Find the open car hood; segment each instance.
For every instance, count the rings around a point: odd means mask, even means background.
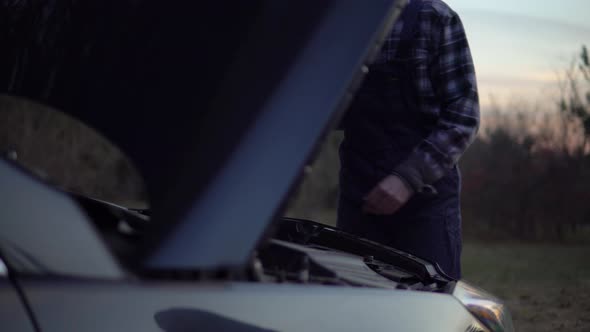
[[[26,97],[49,105],[72,115],[101,132],[131,158],[145,179],[150,198],[154,227],[144,259],[148,268],[198,269],[231,268],[245,264],[284,202],[321,137],[338,118],[353,95],[372,57],[377,54],[381,42],[407,0],[347,0],[167,1],[104,1],[53,1],[32,10],[27,2],[9,2],[1,13],[0,93]]]

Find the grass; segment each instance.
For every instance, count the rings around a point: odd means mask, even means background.
[[[517,331],[590,331],[590,246],[567,246],[551,244],[495,244],[467,243],[464,247],[463,257],[464,279],[487,290],[505,300],[511,310]]]

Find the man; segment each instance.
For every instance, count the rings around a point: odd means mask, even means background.
[[[459,16],[440,0],[411,0],[389,35],[377,60],[371,67],[343,122],[344,139],[340,147],[341,168],[340,173],[341,192],[338,215],[338,226],[346,230],[435,262],[451,277],[460,278],[461,228],[460,205],[460,174],[456,165],[460,157],[474,139],[479,125],[479,107],[474,68],[466,36]]]

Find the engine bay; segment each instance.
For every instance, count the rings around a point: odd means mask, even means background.
[[[430,263],[409,254],[349,234],[332,227],[301,219],[283,218],[279,224],[275,237],[259,250],[257,256],[264,273],[262,280],[280,282],[313,283],[394,289],[440,292],[448,292],[452,287],[452,280]]]
[[[77,196],[77,200],[94,222],[97,230],[123,266],[144,277],[162,279],[215,280],[236,280],[271,283],[284,283],[315,284],[438,292],[450,293],[454,284],[453,280],[431,263],[409,254],[359,237],[342,231],[336,228],[303,219],[283,218],[276,223],[270,237],[261,241],[259,248],[252,257],[251,264],[241,271],[189,271],[183,270],[149,271],[143,270],[137,264],[137,258],[141,253],[141,243],[145,242],[144,231],[150,222],[149,211],[130,210],[119,206],[85,197]]]

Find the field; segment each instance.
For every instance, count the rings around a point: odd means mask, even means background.
[[[463,257],[464,279],[485,289],[505,300],[511,310],[515,323],[516,331],[523,332],[535,331],[539,332],[548,331],[590,331],[590,245],[569,246],[550,244],[492,244],[468,243],[464,246]]]

